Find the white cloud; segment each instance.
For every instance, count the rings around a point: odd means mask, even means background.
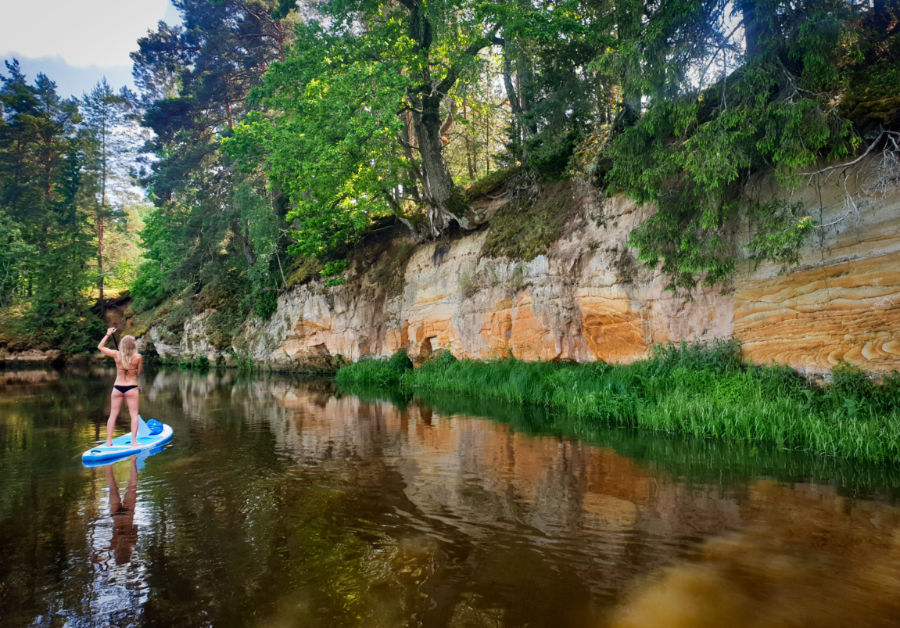
[[[0,22],[0,56],[9,57],[11,52],[28,57],[62,57],[69,65],[77,67],[102,66],[129,66],[131,62],[128,54],[137,48],[136,41],[167,14],[169,0],[2,0],[3,18]]]

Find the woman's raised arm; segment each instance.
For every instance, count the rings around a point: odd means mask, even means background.
[[[99,351],[105,355],[112,358],[116,358],[117,352],[104,347],[108,339],[116,330],[115,328],[109,327],[106,334],[99,343],[97,347]]]

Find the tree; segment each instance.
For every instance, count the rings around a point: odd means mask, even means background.
[[[148,180],[157,206],[147,228],[150,265],[139,284],[147,295],[202,291],[229,272],[245,281],[268,274],[265,291],[270,296],[282,271],[275,265],[288,240],[280,235],[290,227],[293,252],[319,259],[330,273],[345,267],[348,252],[372,226],[393,215],[419,237],[438,236],[457,226],[469,228],[466,202],[458,187],[500,164],[524,166],[523,182],[590,173],[597,185],[656,205],[656,214],[629,239],[647,265],[660,265],[674,289],[727,281],[736,264],[735,220],[749,220],[756,232],[747,246],[753,258],[789,261],[815,225],[786,203],[752,207],[738,201],[741,184],[751,172],[773,168],[782,182],[790,184],[798,169],[821,158],[849,155],[866,133],[884,149],[896,132],[897,2],[849,3],[838,0],[806,0],[791,4],[771,1],[505,0],[325,0],[287,11],[292,2],[268,0],[179,1],[184,27],[161,26],[141,41],[134,74],[149,101],[145,121],[155,131],[158,159]],[[501,147],[499,127],[509,122],[505,145]]]
[[[436,237],[454,223],[466,227],[465,206],[450,173],[443,152],[443,132],[447,124],[449,97],[461,76],[467,75],[484,62],[478,54],[492,45],[499,26],[492,21],[485,3],[465,1],[426,3],[416,0],[389,3],[366,0],[343,0],[322,5],[328,27],[314,22],[297,27],[298,37],[283,63],[273,65],[255,101],[259,111],[237,130],[232,149],[247,165],[263,159],[272,185],[285,191],[296,208],[289,217],[300,221],[299,252],[327,257],[353,242],[375,217],[391,213],[414,228],[406,201],[424,201],[428,233]]]
[[[118,93],[114,92],[104,77],[89,94],[85,94],[81,100],[82,124],[81,146],[84,153],[84,172],[82,188],[85,192],[86,202],[93,210],[96,238],[97,260],[97,283],[101,313],[105,311],[104,281],[108,271],[105,267],[107,225],[110,219],[122,218],[122,198],[131,182],[129,167],[132,163],[139,139],[127,117],[134,105],[135,97],[124,88]]]
[[[729,238],[735,219],[746,219],[757,232],[748,244],[751,258],[789,262],[796,258],[798,248],[815,224],[789,203],[753,204],[739,201],[740,185],[751,172],[772,168],[783,185],[794,185],[798,172],[821,158],[838,159],[851,153],[860,143],[851,121],[840,113],[841,94],[850,90],[849,76],[859,77],[856,41],[876,37],[884,50],[896,49],[897,31],[874,33],[859,28],[878,8],[829,0],[810,0],[794,5],[761,1],[740,3],[737,7],[745,32],[745,52],[741,64],[712,85],[652,101],[640,120],[611,139],[604,155],[610,167],[605,177],[612,191],[623,190],[638,200],[656,202],[657,214],[632,234],[631,243],[640,250],[640,259],[652,267],[660,263],[673,288],[689,288],[701,280],[707,284],[719,284],[733,274],[737,254]],[[871,86],[882,89],[876,77]]]
[[[83,162],[75,127],[80,120],[76,101],[59,99],[53,81],[40,73],[33,84],[28,83],[17,62],[6,63],[9,75],[2,77],[0,131],[0,235],[10,246],[0,260],[4,305],[18,302],[27,305],[30,312],[27,322],[38,342],[67,351],[82,351],[99,321],[90,315],[86,289],[90,281],[89,260],[95,251],[90,243],[91,231],[88,216],[77,204]],[[22,255],[17,260],[10,257],[16,254]]]
[[[156,207],[147,220],[143,236],[147,261],[139,270],[133,293],[140,304],[147,306],[188,287],[193,293],[208,287],[250,296],[251,304],[274,303],[275,274],[273,249],[282,246],[280,229],[263,229],[270,241],[262,242],[258,230],[245,213],[247,189],[264,202],[269,216],[262,222],[283,225],[284,210],[277,194],[268,194],[261,175],[237,171],[229,158],[220,151],[220,142],[245,115],[247,94],[273,62],[283,57],[289,41],[294,14],[287,10],[286,3],[266,0],[242,0],[215,2],[180,0],[174,3],[181,13],[183,25],[175,28],[161,23],[157,30],[139,41],[139,50],[132,55],[135,65],[134,75],[145,99],[144,124],[156,133],[150,147],[158,157],[145,179]],[[261,263],[266,264],[265,277],[258,276]],[[253,204],[255,217],[260,218],[259,205]],[[238,298],[235,307],[246,301]]]
[[[28,263],[35,253],[35,248],[24,239],[22,227],[11,218],[0,213],[0,308],[7,307],[13,304],[17,296],[21,296],[22,278],[28,275]]]

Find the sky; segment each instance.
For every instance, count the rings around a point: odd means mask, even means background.
[[[174,24],[180,22],[177,12],[167,0],[0,0],[0,58],[7,61],[17,57],[30,83],[40,71],[57,83],[59,95],[79,97],[90,90],[105,76],[114,89],[124,86],[134,89],[129,53],[137,49],[136,41],[161,20]],[[6,76],[6,68],[0,64],[0,71]]]

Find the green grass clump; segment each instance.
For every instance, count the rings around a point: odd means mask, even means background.
[[[655,348],[650,359],[626,365],[611,365],[606,363],[524,362],[513,359],[491,362],[456,360],[447,352],[415,369],[390,367],[387,360],[363,360],[338,372],[338,384],[375,383],[398,386],[418,394],[451,393],[523,405],[541,406],[565,413],[567,421],[604,422],[661,432],[774,444],[780,448],[876,462],[900,462],[900,375],[894,373],[878,386],[857,368],[842,363],[834,369],[832,386],[813,385],[788,367],[759,367],[743,363],[738,340],[705,343],[670,345]]]
[[[181,370],[190,370],[207,371],[210,367],[210,360],[204,355],[190,357],[184,356],[178,360],[177,365]]]
[[[363,357],[357,362],[341,367],[337,374],[337,380],[339,384],[346,385],[378,386],[399,386],[404,373],[412,370],[413,366],[405,350],[400,350],[388,359],[380,358]]]

